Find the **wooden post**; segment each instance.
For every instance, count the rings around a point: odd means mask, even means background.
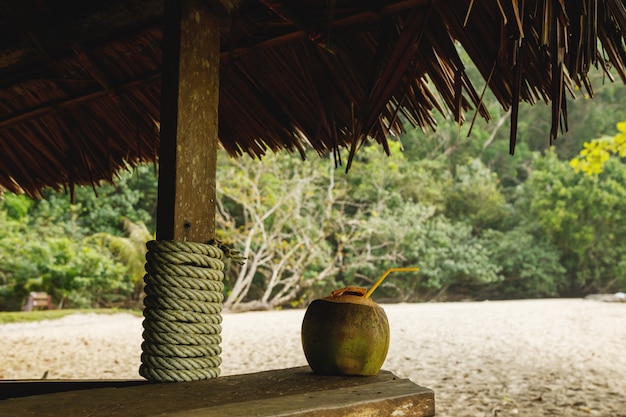
[[[215,236],[215,215],[216,193],[215,189],[218,134],[219,60],[220,27],[218,18],[208,6],[206,1],[198,0],[165,1],[165,18],[161,111],[161,131],[159,157],[159,176],[157,218],[157,239],[205,242]]]

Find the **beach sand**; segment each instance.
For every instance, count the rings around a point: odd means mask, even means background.
[[[437,416],[525,416],[583,416],[626,417],[626,303],[611,303],[578,299],[535,300],[383,305],[389,319],[392,334],[389,352],[383,368],[435,391]],[[142,318],[126,314],[103,315],[93,314],[79,314],[52,321],[0,325],[0,379],[40,379],[47,373],[47,379],[137,379],[141,349]],[[304,309],[224,314],[221,375],[230,375],[306,365],[300,342],[300,330]]]

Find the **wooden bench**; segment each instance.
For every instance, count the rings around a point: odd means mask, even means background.
[[[23,311],[30,311],[42,309],[54,309],[51,296],[44,292],[31,292],[24,306]]]
[[[0,416],[22,417],[35,415],[44,416],[81,417],[87,415],[94,417],[124,416],[129,417],[146,417],[158,415],[165,417],[328,417],[395,416],[432,417],[435,413],[434,392],[384,370],[372,377],[327,376],[313,374],[307,366],[222,377],[211,380],[175,383],[151,383],[144,381],[0,381]]]

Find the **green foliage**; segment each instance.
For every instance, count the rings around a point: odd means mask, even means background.
[[[63,306],[76,307],[106,306],[124,302],[132,290],[132,283],[126,274],[126,268],[113,260],[111,255],[105,248],[97,247],[63,237],[36,236],[32,234],[26,239],[21,235],[11,233],[0,237],[0,247],[4,256],[0,262],[0,272],[3,277],[0,295],[0,302],[3,309],[18,309],[30,291],[46,291],[53,297],[53,302]]]
[[[605,171],[600,177],[578,175],[569,166],[567,162],[559,160],[554,152],[550,152],[543,158],[539,158],[535,161],[533,173],[521,189],[516,209],[519,214],[526,213],[525,220],[536,236],[544,236],[561,254],[561,263],[566,270],[567,283],[560,293],[564,295],[577,295],[595,291],[608,291],[616,289],[625,282],[621,268],[624,262],[626,227],[626,207],[623,203],[626,197],[626,166],[616,161],[607,164]]]
[[[133,288],[131,279],[125,275],[125,267],[121,264],[115,262],[110,254],[105,251],[103,247],[95,247],[82,244],[78,245],[66,239],[61,238],[48,241],[45,256],[39,268],[42,280],[41,290],[48,292],[64,306],[76,308],[83,308],[93,306],[109,306],[124,302]]]
[[[419,290],[444,290],[453,284],[482,284],[491,283],[499,280],[499,266],[491,260],[490,253],[483,245],[480,239],[472,234],[472,225],[457,222],[453,222],[443,216],[435,216],[416,226],[408,229],[405,255],[410,264],[420,267],[421,282],[407,282],[406,290],[411,299],[420,298]]]
[[[104,183],[95,190],[89,187],[77,187],[75,191],[76,195],[76,204],[72,205],[68,194],[49,189],[44,190],[44,199],[35,201],[28,213],[29,223],[35,227],[51,229],[62,228],[61,232],[79,239],[92,233],[100,232],[115,235],[122,235],[126,232],[124,222],[126,218],[134,223],[142,223],[148,226],[150,231],[155,232],[157,178],[153,168],[146,166],[139,166],[132,172],[125,172],[121,173],[115,184]]]
[[[133,285],[133,298],[136,302],[139,298],[143,289],[145,269],[146,242],[154,238],[143,223],[134,223],[127,219],[124,219],[124,226],[128,236],[125,237],[113,235],[108,233],[96,233],[84,239],[84,243],[89,244],[104,251],[109,251],[114,260],[125,266],[125,274],[128,275]]]
[[[30,209],[34,203],[34,201],[24,195],[18,195],[11,193],[4,193],[2,200],[1,205],[0,205],[10,219],[21,221],[25,219]]]
[[[120,177],[117,187],[110,185],[99,188],[99,198],[91,188],[78,188],[76,192],[78,204],[71,205],[68,196],[51,190],[45,190],[46,199],[33,200],[26,197],[5,193],[0,212],[0,310],[19,310],[30,291],[45,291],[52,295],[54,303],[66,307],[96,307],[124,305],[131,299],[137,299],[142,288],[143,268],[146,242],[152,235],[140,221],[133,223],[130,219],[147,219],[148,223],[153,224],[153,214],[143,210],[155,205],[157,201],[147,202],[147,198],[154,198],[156,191],[156,179],[153,168],[140,167],[135,174],[128,173]]]
[[[8,217],[6,211],[0,211],[0,310],[15,310],[20,308],[22,300],[28,294],[30,284],[29,279],[34,276],[35,269],[31,262],[27,261],[25,255],[21,250],[24,242],[37,239],[37,236],[21,223]]]
[[[504,196],[500,193],[497,175],[484,166],[480,160],[472,159],[468,163],[457,166],[453,184],[446,192],[446,200],[445,213],[452,219],[459,222],[472,225],[476,233],[488,228],[498,228],[507,214],[507,206]]]
[[[500,273],[503,278],[498,282],[487,287],[483,293],[490,298],[517,298],[550,297],[558,296],[561,290],[566,287],[565,269],[560,263],[560,252],[553,244],[536,237],[521,228],[504,231],[489,230],[484,233],[482,242],[489,251],[491,261],[501,267]]]

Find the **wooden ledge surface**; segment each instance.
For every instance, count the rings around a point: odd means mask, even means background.
[[[433,416],[435,411],[433,391],[418,385],[407,379],[402,379],[387,371],[381,371],[377,376],[369,377],[328,376],[314,374],[309,367],[298,367],[248,374],[236,375],[201,381],[173,383],[150,383],[142,380],[130,381],[0,381],[0,391],[6,399],[0,400],[0,416],[58,416],[71,417],[88,415],[92,417],[116,416],[133,417],[153,416],[188,417],[212,416],[247,417],[267,417],[292,416],[307,417],[322,416],[326,417],[351,416],[413,416],[422,417]]]

